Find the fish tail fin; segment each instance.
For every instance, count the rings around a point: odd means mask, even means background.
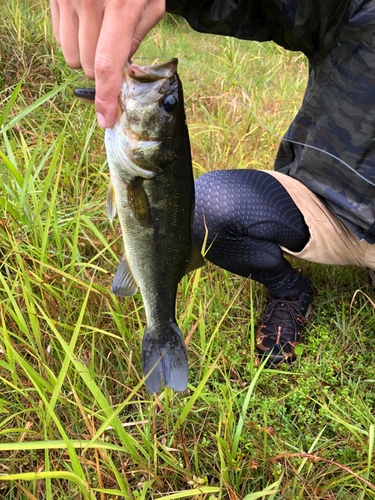
[[[150,393],[159,392],[161,387],[161,375],[165,385],[176,391],[184,391],[188,383],[188,363],[186,349],[182,335],[176,323],[173,322],[167,325],[167,331],[163,331],[163,335],[159,335],[147,327],[144,334],[142,346],[142,360],[144,376],[149,375],[145,382],[147,388]]]

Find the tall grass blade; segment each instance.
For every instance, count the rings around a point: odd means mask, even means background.
[[[20,480],[25,481],[34,481],[48,479],[65,479],[72,482],[76,483],[79,487],[84,498],[88,500],[95,500],[95,496],[91,491],[86,481],[83,480],[79,477],[72,473],[63,471],[51,471],[49,472],[40,472],[22,473],[5,475],[0,475],[0,481],[16,481]]]
[[[63,90],[71,85],[77,78],[77,76],[73,76],[62,84],[58,86],[54,89],[48,92],[43,96],[35,100],[32,104],[28,106],[23,110],[15,117],[10,120],[7,124],[0,128],[0,133],[6,132],[17,124],[17,123],[28,115],[35,111],[38,107],[47,102],[53,97]]]

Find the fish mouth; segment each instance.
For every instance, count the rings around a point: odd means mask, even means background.
[[[160,101],[163,94],[173,83],[172,83],[177,76],[177,66],[178,62],[177,58],[173,58],[165,63],[157,65],[145,66],[138,66],[137,64],[130,62],[127,63],[123,71],[123,82],[119,97],[119,103],[123,111],[126,111],[126,101],[131,98],[137,101],[140,106],[145,106]],[[143,91],[147,87],[147,92]]]
[[[173,58],[168,61],[164,63],[157,65],[143,66],[141,67],[131,61],[128,61],[125,68],[123,73],[124,77],[128,78],[142,82],[151,82],[159,80],[168,78],[174,75],[177,70],[178,60],[177,58]]]
[[[156,98],[154,94],[158,94],[158,82],[162,80],[168,80],[176,75],[178,62],[178,58],[173,58],[168,61],[159,65],[139,66],[131,61],[128,61],[123,71],[123,85],[118,99],[117,118],[116,122],[113,128],[124,135],[128,150],[132,151],[143,150],[160,145],[161,142],[159,137],[152,135],[148,135],[135,130],[129,125],[128,112],[125,103],[127,99],[134,91],[137,87],[137,83],[141,84],[156,83],[155,92],[150,99],[151,104],[155,98],[160,99],[160,93]],[[142,104],[147,104],[146,99]]]

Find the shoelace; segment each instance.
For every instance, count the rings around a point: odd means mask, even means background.
[[[284,339],[285,341],[290,342],[290,335],[294,335],[294,341],[298,340],[297,335],[301,333],[301,328],[303,327],[305,320],[300,311],[300,302],[281,299],[272,299],[268,306],[265,314],[263,318],[263,325],[267,331],[263,334],[271,339],[278,337],[278,332],[282,329],[271,327],[280,327],[280,322],[285,323],[286,320],[289,324],[286,326],[290,326],[294,331],[283,336],[283,332],[279,333],[280,337]],[[286,314],[290,317],[290,321],[285,319]],[[270,334],[266,333],[269,329]]]

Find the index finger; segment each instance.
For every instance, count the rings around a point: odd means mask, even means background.
[[[98,41],[95,58],[95,72],[96,98],[95,102],[98,118],[99,125],[104,128],[112,126],[115,122],[117,109],[117,99],[120,92],[122,80],[122,71],[125,66],[128,59],[134,31],[139,23],[143,8],[139,8],[144,3],[139,1],[136,2],[130,1],[122,3],[120,6],[118,2],[109,2],[105,11],[101,30]]]

